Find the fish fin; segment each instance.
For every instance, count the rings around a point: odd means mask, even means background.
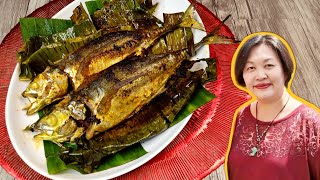
[[[205,31],[204,27],[196,20],[194,18],[194,6],[195,2],[193,2],[187,9],[184,14],[180,21],[181,21],[179,25],[179,27],[186,27],[198,29],[204,31]]]

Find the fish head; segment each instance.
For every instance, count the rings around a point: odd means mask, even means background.
[[[74,141],[74,139],[81,137],[84,132],[85,128],[77,125],[77,121],[81,121],[85,119],[86,111],[86,107],[81,103],[79,101],[71,100],[70,96],[66,96],[61,102],[56,105],[52,111],[48,114],[39,119],[36,123],[34,123],[32,128],[34,131],[38,131],[42,132],[34,137],[37,140],[50,140],[56,142]]]
[[[67,75],[58,69],[53,69],[49,67],[45,70],[45,71],[41,73],[30,83],[26,89],[22,94],[23,97],[28,98],[31,104],[27,107],[26,106],[27,112],[27,114],[33,114],[45,107],[45,106],[50,104],[60,99],[67,93],[68,89],[68,79]]]

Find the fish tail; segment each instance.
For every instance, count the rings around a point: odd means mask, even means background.
[[[198,29],[204,31],[205,31],[204,27],[194,18],[194,5],[196,1],[193,1],[184,13],[184,14],[181,19],[179,24],[177,25],[180,27],[193,28]]]
[[[228,15],[224,20],[219,23],[219,25],[218,25],[209,33],[199,42],[195,45],[195,49],[197,49],[201,46],[207,44],[231,44],[235,43],[235,40],[232,38],[227,37],[222,35],[218,35],[217,33],[218,31],[223,25],[231,16],[232,15]]]

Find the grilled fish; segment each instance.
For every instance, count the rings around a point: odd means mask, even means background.
[[[193,18],[193,5],[190,5],[179,22],[176,24],[169,26],[165,26],[155,29],[131,31],[123,31],[108,33],[97,39],[78,49],[57,64],[56,68],[63,72],[65,77],[67,77],[71,82],[73,91],[77,92],[84,88],[99,76],[100,72],[132,55],[140,56],[144,50],[151,46],[159,37],[179,27],[189,27],[201,29],[203,30],[202,26]],[[29,85],[24,93],[24,97],[29,98],[29,92],[36,92],[37,97],[32,97],[31,105],[33,109],[27,111],[27,114],[32,114],[41,109],[45,106],[60,98],[62,94],[54,98],[53,94],[51,99],[46,99],[41,93],[46,93],[51,91],[54,92],[58,90],[53,87],[43,87],[40,92]],[[47,102],[45,103],[37,103],[39,102]],[[53,80],[59,80],[57,78]]]
[[[76,162],[82,170],[88,173],[92,172],[93,167],[100,165],[102,158],[132,145],[143,140],[158,134],[167,129],[178,113],[190,98],[196,87],[201,83],[201,79],[207,79],[203,70],[195,72],[190,72],[188,70],[194,62],[189,61],[185,61],[174,76],[170,78],[167,84],[167,90],[155,98],[140,111],[117,126],[89,140],[84,139],[80,139],[76,141],[77,146],[77,150],[69,149],[63,149],[60,155],[61,159],[67,164]],[[210,68],[214,68],[216,66],[210,66]]]
[[[183,50],[175,53],[170,53],[166,54],[149,56],[142,59],[129,62],[121,63],[113,68],[87,88],[82,90],[80,94],[86,104],[96,118],[101,122],[92,124],[87,131],[86,136],[88,140],[97,132],[102,132],[116,125],[140,110],[145,105],[149,102],[156,96],[164,91],[166,82],[175,72],[180,65],[182,61],[189,58],[187,51]]]

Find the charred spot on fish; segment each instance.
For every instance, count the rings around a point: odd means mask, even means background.
[[[114,42],[113,48],[111,49],[106,50],[95,56],[96,59],[106,56],[106,55],[111,56],[117,56],[120,54],[118,53],[123,53],[123,51],[125,51],[129,53],[132,53],[134,48],[138,45],[139,42],[134,40],[130,40],[120,45],[117,45],[117,42]],[[87,62],[90,62],[90,60],[87,60]],[[83,64],[82,66],[84,66]]]
[[[130,40],[126,42],[123,46],[125,48],[131,48],[136,47],[139,43],[139,41],[134,40]]]
[[[100,37],[91,41],[86,45],[88,46],[84,46],[80,48],[85,48],[89,47],[91,48],[95,47],[96,48],[100,46],[101,45],[109,45],[107,44],[115,41],[116,41],[125,37],[127,37],[126,32],[124,31],[120,31],[122,32],[113,32],[107,33]]]
[[[158,67],[159,71],[163,72],[161,71],[167,71],[167,66],[168,65],[164,64],[160,66],[159,65],[159,69]]]
[[[101,121],[95,117],[96,116],[91,115],[90,111],[87,111],[87,116],[85,117],[88,117],[84,120],[80,121],[76,121],[77,126],[80,127],[85,127],[86,129],[88,128],[94,123],[100,124]]]
[[[117,51],[121,51],[121,47],[116,45],[115,43],[113,46],[113,48]]]
[[[88,122],[100,124],[101,121],[94,116],[90,116],[87,120]]]
[[[133,44],[129,41],[128,41],[127,45],[128,47],[132,47]]]
[[[125,98],[129,97],[132,91],[133,90],[131,90],[125,89],[127,90],[123,90],[123,97]]]
[[[132,36],[134,40],[141,40],[142,39],[142,35],[138,32],[137,33],[133,33],[133,36]]]
[[[118,81],[113,70],[111,69],[106,71],[104,72],[106,73],[102,73],[101,77],[100,75],[101,78],[110,80],[114,82],[117,82]]]

